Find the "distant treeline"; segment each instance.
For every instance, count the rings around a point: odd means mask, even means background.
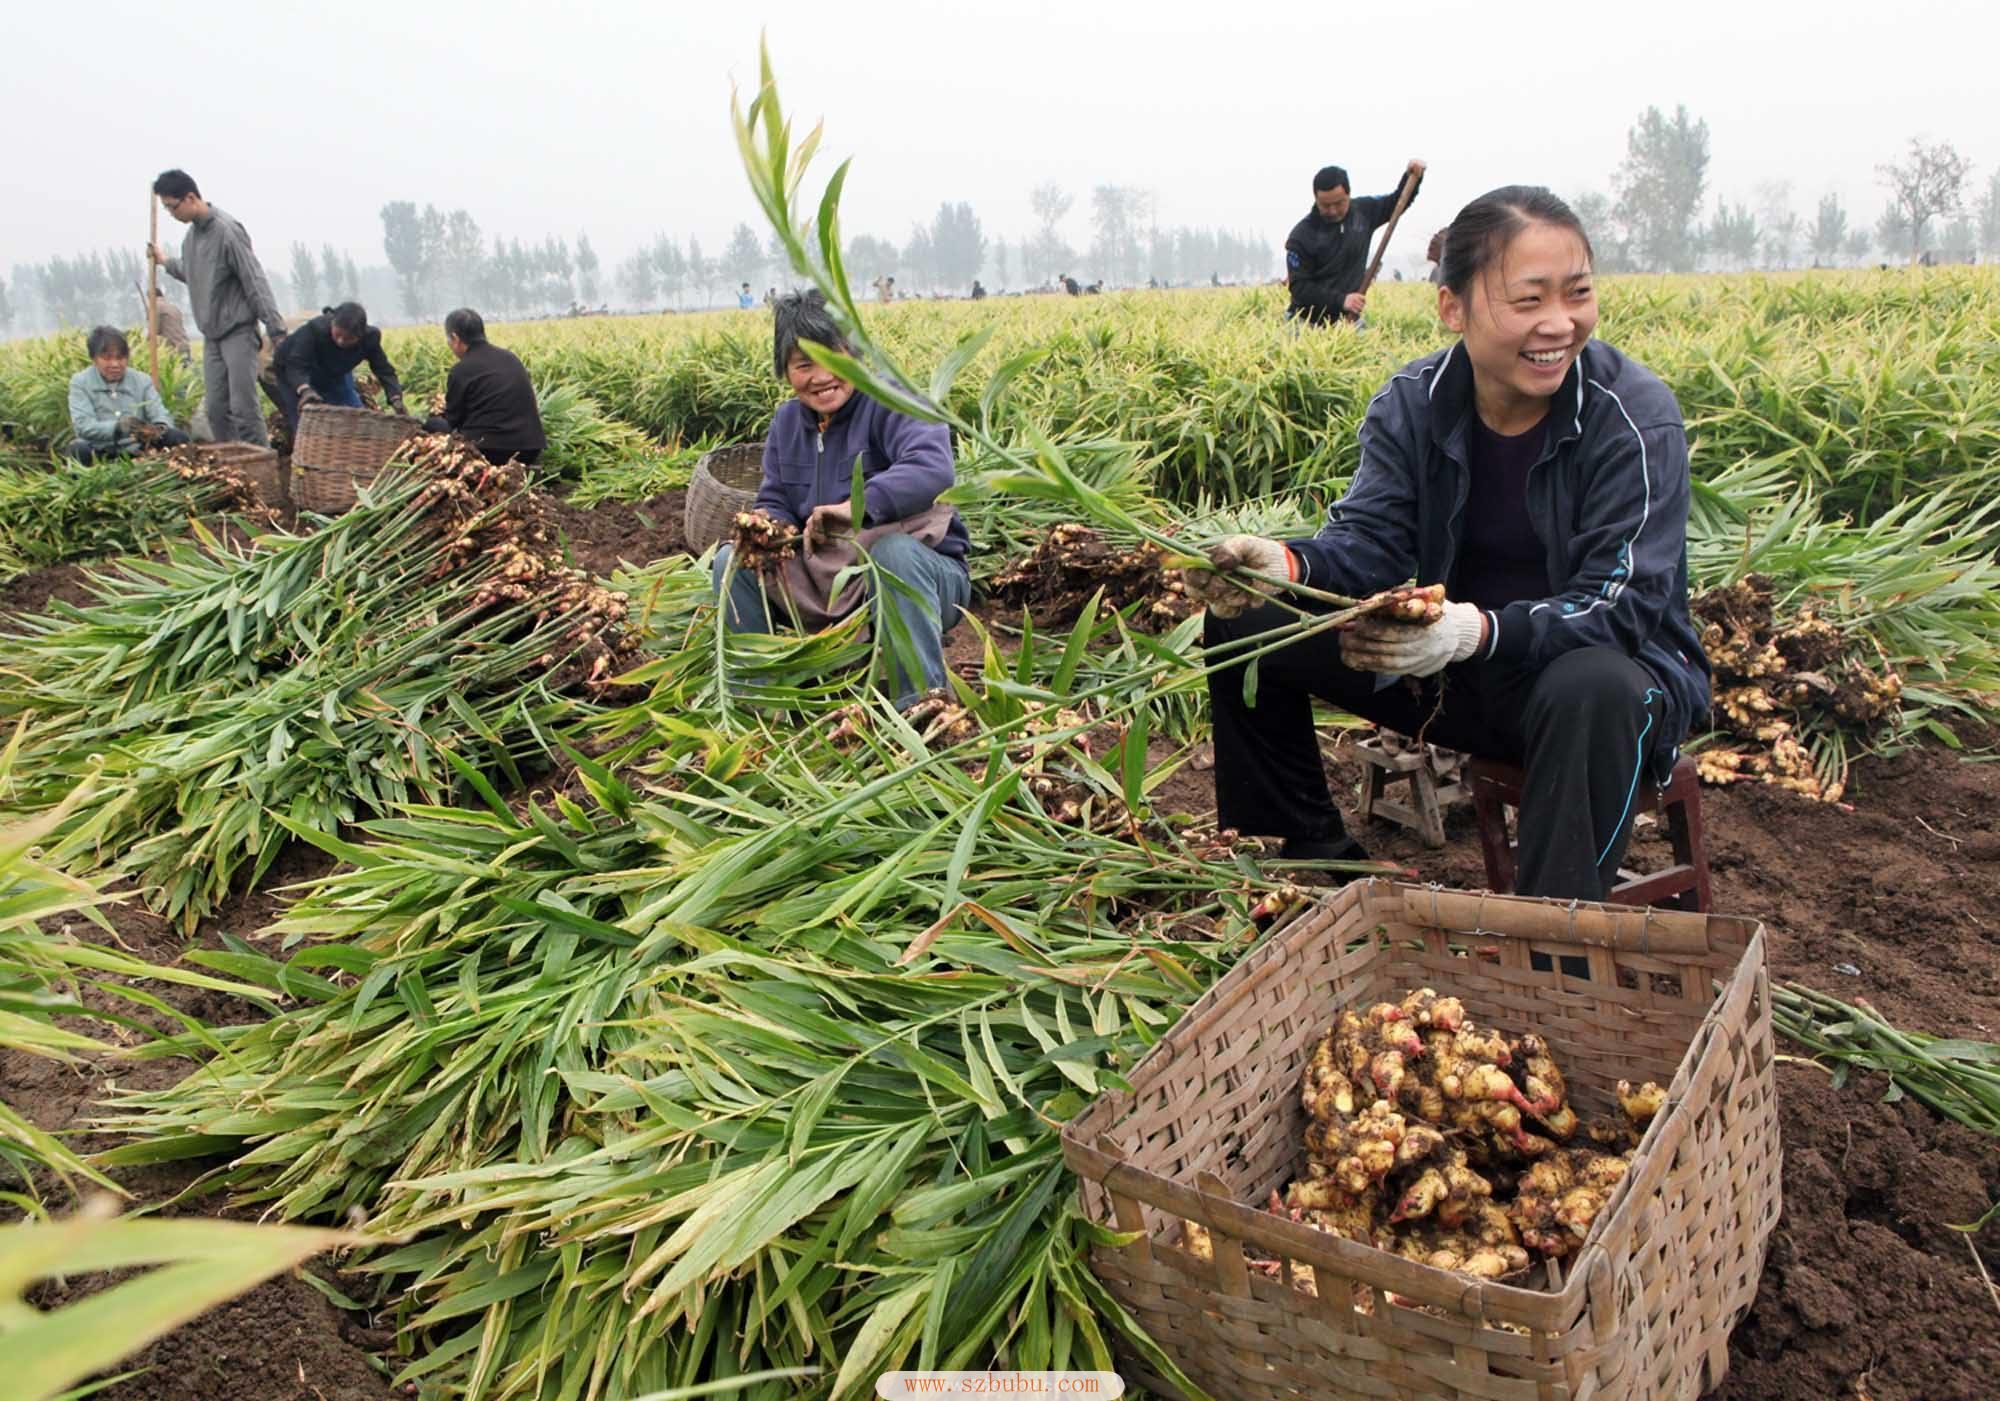
[[[1609,189],[1571,195],[1605,271],[1684,272],[1932,260],[1959,262],[2000,257],[2000,169],[1979,189],[1969,188],[1971,165],[1949,142],[1910,141],[1904,157],[1875,168],[1889,199],[1871,225],[1853,218],[1835,192],[1821,195],[1810,220],[1793,210],[1790,181],[1760,183],[1752,200],[1709,199],[1709,128],[1680,105],[1671,115],[1649,107],[1628,130],[1626,158],[1612,175]],[[746,282],[755,297],[794,281],[778,246],[742,222],[714,255],[696,238],[659,233],[604,275],[589,234],[489,237],[470,212],[403,200],[382,206],[384,265],[359,267],[350,253],[292,242],[288,261],[263,248],[266,270],[286,311],[305,311],[349,297],[365,301],[377,321],[434,319],[453,305],[472,305],[499,319],[558,315],[614,303],[629,310],[729,305]],[[854,235],[845,250],[849,275],[858,287],[893,277],[900,293],[965,295],[976,277],[992,292],[1047,286],[1062,274],[1111,287],[1269,281],[1280,272],[1272,229],[1260,233],[1158,224],[1151,190],[1106,183],[1089,191],[1087,244],[1074,246],[1065,223],[1077,198],[1051,180],[1030,192],[1037,228],[1014,238],[992,237],[970,203],[945,201],[902,240],[873,234]],[[122,247],[17,266],[0,283],[0,336],[143,318],[143,250]],[[162,277],[162,292],[184,306],[181,285]]]

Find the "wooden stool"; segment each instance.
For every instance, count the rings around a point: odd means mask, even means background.
[[[1376,816],[1416,831],[1427,847],[1438,848],[1445,844],[1442,813],[1444,807],[1466,795],[1461,771],[1466,757],[1456,752],[1418,743],[1384,730],[1356,744],[1356,752],[1364,766],[1358,814],[1364,819]],[[1389,783],[1407,780],[1410,790],[1408,802],[1388,800],[1385,796]]]
[[[1663,789],[1643,784],[1638,793],[1638,812],[1662,811],[1676,863],[1653,875],[1638,875],[1624,871],[1606,899],[1615,904],[1671,906],[1703,913],[1711,909],[1710,876],[1704,841],[1697,770],[1694,759],[1682,755]],[[1488,885],[1496,893],[1513,893],[1516,873],[1513,844],[1508,838],[1504,808],[1518,807],[1525,775],[1519,767],[1499,761],[1473,757],[1466,771],[1478,825]]]

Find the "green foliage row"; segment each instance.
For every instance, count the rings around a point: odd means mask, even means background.
[[[2000,481],[2000,279],[1988,268],[1762,276],[1604,279],[1600,334],[1654,369],[1678,394],[1695,439],[1696,474],[1717,473],[1746,455],[1787,460],[1832,513],[1876,514],[1902,495],[1952,481],[1975,487]],[[1393,369],[1445,343],[1425,287],[1391,284],[1375,294],[1368,331],[1298,330],[1283,322],[1276,290],[1136,292],[1086,299],[1043,297],[869,307],[872,329],[902,364],[936,364],[965,333],[991,325],[995,335],[959,384],[955,411],[976,414],[976,390],[994,367],[1028,350],[1041,356],[1012,386],[1011,405],[1049,434],[1110,437],[1134,444],[1170,500],[1258,497],[1280,489],[1326,494],[1352,471],[1355,433],[1369,399]],[[766,320],[761,312],[527,325],[496,330],[543,380],[579,386],[611,414],[657,437],[755,438],[788,391],[770,372]],[[394,332],[397,356],[441,381],[449,358],[429,330]]]
[[[1784,460],[1830,512],[1873,516],[1905,494],[1953,481],[1978,489],[2000,484],[2000,281],[1989,268],[1603,280],[1601,334],[1657,371],[1678,394],[1696,440],[1696,474],[1719,472],[1746,456]],[[1087,300],[1049,297],[897,305],[871,310],[873,329],[902,363],[936,364],[966,332],[991,325],[996,332],[961,384],[954,410],[975,413],[974,387],[997,365],[1030,350],[1041,357],[1014,381],[1012,405],[1048,433],[1132,442],[1172,501],[1334,491],[1354,465],[1354,434],[1370,397],[1393,369],[1445,343],[1425,286],[1395,283],[1377,290],[1367,331],[1299,330],[1283,322],[1276,289],[1125,293]],[[770,372],[767,313],[732,313],[544,323],[495,328],[495,338],[523,356],[545,391],[578,396],[551,404],[552,417],[590,430],[557,452],[566,471],[642,458],[648,444],[756,438],[788,391]],[[17,439],[50,444],[67,436],[62,385],[85,360],[75,334],[0,347],[0,426]],[[391,331],[389,348],[413,389],[439,390],[452,361],[435,327]],[[163,359],[163,393],[181,415],[199,398],[198,377]]]

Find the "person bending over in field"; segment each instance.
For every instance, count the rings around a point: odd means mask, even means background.
[[[1708,666],[1690,619],[1684,544],[1690,493],[1685,423],[1672,393],[1647,369],[1592,336],[1598,320],[1589,240],[1573,212],[1546,188],[1511,186],[1487,193],[1461,211],[1446,232],[1438,314],[1458,341],[1399,370],[1371,402],[1359,433],[1361,457],[1351,484],[1315,537],[1288,543],[1239,534],[1217,544],[1214,562],[1356,598],[1414,580],[1446,587],[1441,619],[1425,627],[1381,621],[1303,640],[1261,658],[1254,705],[1245,701],[1243,667],[1212,676],[1217,807],[1221,825],[1284,839],[1283,856],[1301,860],[1365,859],[1328,794],[1311,712],[1315,696],[1406,735],[1524,766],[1518,892],[1538,896],[1601,900],[1615,881],[1641,783],[1665,781],[1690,726],[1709,706]],[[1293,616],[1210,573],[1193,573],[1188,588],[1208,605],[1205,639],[1211,647],[1280,626]]]
[[[517,356],[488,342],[482,316],[470,308],[458,308],[446,315],[444,326],[448,346],[456,361],[447,378],[444,414],[430,417],[424,426],[431,431],[455,431],[471,439],[490,463],[514,461],[535,466],[547,442],[533,380]]]
[[[942,640],[969,601],[968,532],[956,509],[937,500],[956,480],[949,430],[885,407],[811,360],[799,344],[804,340],[843,350],[849,348],[817,289],[780,296],[774,310],[774,370],[795,394],[774,416],[765,446],[762,483],[753,504],[755,513],[802,530],[805,558],[766,578],[751,569],[729,569],[733,546],[719,549],[713,563],[713,582],[719,598],[727,580],[725,623],[734,632],[769,632],[774,616],[814,626],[831,620],[820,595],[835,566],[857,547],[898,584],[886,589],[922,673],[913,679],[894,663],[893,690],[900,707],[947,683]],[[864,476],[863,522],[852,520],[851,477],[857,460]]]
[[[1353,198],[1346,169],[1328,165],[1313,177],[1314,208],[1294,226],[1286,241],[1287,281],[1291,295],[1286,317],[1317,324],[1360,318],[1367,300],[1360,288],[1368,266],[1371,235],[1391,218],[1397,195]],[[1413,202],[1426,167],[1423,161],[1412,158],[1406,168]]]
[[[182,445],[189,441],[187,434],[176,427],[150,377],[129,367],[130,345],[122,331],[107,325],[91,330],[85,346],[93,364],[74,374],[69,383],[68,405],[73,437],[66,456],[85,465],[102,458],[130,455],[145,447]]]
[[[348,300],[290,331],[274,352],[271,376],[265,387],[285,418],[289,433],[296,439],[301,406],[316,402],[345,407],[363,407],[352,372],[366,360],[396,413],[405,412],[403,391],[396,371],[383,349],[381,332],[369,324],[364,306]]]

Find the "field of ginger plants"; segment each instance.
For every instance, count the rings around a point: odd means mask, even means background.
[[[1291,334],[1269,289],[865,307],[867,334],[953,420],[983,602],[953,640],[958,690],[913,721],[876,692],[883,643],[849,624],[810,638],[723,636],[701,562],[678,550],[670,516],[700,447],[757,438],[781,396],[758,312],[493,327],[535,373],[562,449],[540,479],[479,473],[440,443],[337,522],[236,511],[143,463],[82,480],[49,471],[73,338],[0,347],[0,558],[11,575],[0,652],[8,922],[0,946],[0,1187],[27,1220],[105,1190],[167,1218],[243,1217],[342,1229],[337,1266],[283,1273],[306,1247],[15,1233],[40,1263],[0,1279],[46,1320],[89,1307],[108,1271],[174,1259],[208,1287],[156,1286],[143,1319],[156,1333],[237,1285],[279,1278],[154,1344],[105,1397],[424,1397],[859,1396],[890,1366],[1109,1367],[1125,1322],[1084,1261],[1091,1235],[1057,1148],[1058,1125],[1122,1079],[1178,1015],[1309,893],[1213,826],[1198,623],[1082,585],[996,602],[1057,525],[1088,525],[1113,557],[1238,529],[1305,532],[1353,466],[1355,424],[1385,375],[1441,342],[1423,287],[1380,288],[1364,334]],[[1989,1057],[1996,1031],[1993,719],[2000,683],[1992,505],[2000,474],[2000,282],[1989,270],[1607,281],[1601,333],[1660,372],[1687,411],[1698,485],[1689,553],[1714,651],[1738,667],[1712,736],[1709,811],[1720,909],[1766,921],[1777,973],[1960,1047],[1919,1057],[1795,1044],[1781,1074],[1789,1201],[1759,1302],[1736,1336],[1730,1396],[1976,1397],[1998,1364],[1979,1266],[1997,1232],[1958,1233],[2000,1195]],[[1450,886],[1481,881],[1467,814],[1441,854],[1374,832],[1377,854]],[[413,390],[438,389],[449,360],[433,329],[388,337]],[[1753,664],[1807,637],[1826,691]],[[1353,782],[1341,717],[1326,717],[1332,765]],[[142,491],[146,531],[118,533]]]

